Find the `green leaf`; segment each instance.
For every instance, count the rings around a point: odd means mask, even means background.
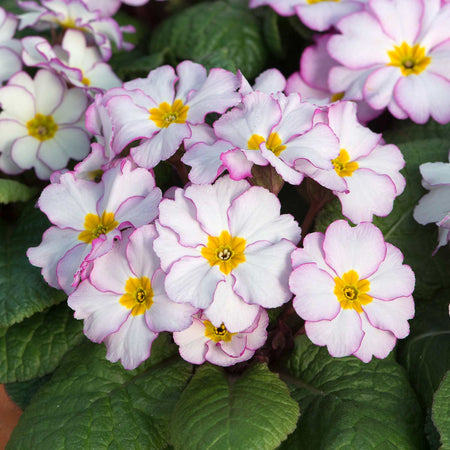
[[[0,328],[7,327],[49,307],[60,302],[66,298],[64,293],[48,286],[40,273],[40,269],[31,265],[25,253],[29,247],[38,245],[41,241],[43,233],[50,225],[44,214],[30,204],[24,209],[21,217],[12,233],[4,226],[0,226],[0,233],[2,237],[0,244]]]
[[[448,314],[448,306],[450,298],[450,290],[446,289],[440,292],[435,298],[428,300],[416,299],[416,314],[414,319],[410,322],[411,332],[409,336],[400,342],[398,349],[398,361],[406,368],[411,383],[418,394],[423,408],[427,408],[431,406],[434,393],[438,387],[444,375],[450,368],[450,318]]]
[[[52,374],[48,374],[44,376],[39,378],[35,378],[31,380],[21,382],[17,382],[5,384],[5,388],[7,393],[11,400],[23,410],[28,406],[32,398],[39,389],[50,380]]]
[[[0,329],[0,383],[7,383],[18,381],[23,381],[42,376],[54,370],[65,353],[76,345],[80,343],[83,338],[82,327],[82,321],[74,320],[72,312],[65,303],[53,307],[43,312],[35,314],[21,322],[10,327]]]
[[[245,4],[218,1],[216,2],[206,2],[187,8],[180,13],[166,19],[156,31],[152,37],[150,49],[152,53],[163,51],[169,48],[171,57],[169,62],[174,65],[183,60],[189,59],[204,65],[208,69],[219,67],[235,72],[240,69],[246,77],[252,78],[259,74],[264,67],[266,59],[266,53],[263,43],[263,38],[257,21]]]
[[[172,443],[176,449],[184,450],[213,448],[217,450],[228,449],[232,450],[267,449],[275,448],[294,430],[299,414],[298,405],[292,399],[285,384],[262,363],[249,368],[239,377],[227,375],[222,368],[209,365],[200,367],[182,395],[174,411],[172,423]]]
[[[297,429],[280,448],[297,450],[306,449],[411,449],[420,448],[423,442],[421,409],[402,369],[391,357],[385,360],[375,360],[367,365],[354,357],[334,358],[329,355],[326,348],[314,346],[304,334],[296,339],[295,348],[287,363],[290,375],[280,377],[287,382],[293,396],[300,404],[302,418]]]
[[[441,384],[434,397],[432,414],[432,418],[440,434],[440,438],[442,445],[441,449],[446,450],[450,449],[450,372],[447,372]]]
[[[143,78],[147,77],[148,73],[152,70],[163,64],[165,52],[163,51],[144,56],[140,51],[137,50],[130,52],[125,51],[114,54],[109,62],[114,69],[115,73],[123,80],[129,80],[137,78]]]
[[[177,350],[168,341],[168,336],[164,333],[152,344],[152,357],[133,371],[127,371],[118,363],[112,364],[105,359],[105,346],[86,342],[77,347],[67,354],[49,382],[39,390],[22,416],[10,439],[8,449],[28,449],[33,448],[59,450],[66,449],[127,449],[131,448],[150,449],[164,449],[168,443],[170,418],[172,411],[191,375],[192,367],[177,357],[169,357]]]
[[[37,192],[36,188],[31,188],[17,181],[8,179],[0,179],[0,204],[3,204],[15,202],[21,202],[26,201],[32,198]]]
[[[263,27],[264,36],[266,45],[271,52],[277,57],[282,58],[285,56],[285,50],[282,43],[279,26],[279,18],[280,16],[271,9],[267,9],[264,16]]]

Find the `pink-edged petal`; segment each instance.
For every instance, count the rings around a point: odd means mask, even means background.
[[[258,91],[264,92],[270,94],[278,92],[282,92],[286,86],[286,80],[283,74],[279,70],[272,68],[273,69],[268,69],[260,74],[255,80],[253,90]]]
[[[222,162],[230,174],[230,177],[234,180],[241,180],[248,177],[252,177],[251,170],[253,166],[253,162],[249,161],[245,155],[244,152],[237,148],[226,152],[221,154],[220,158]]]
[[[402,264],[403,260],[403,256],[400,250],[388,243],[386,243],[387,250],[385,259],[380,265],[376,273],[369,277],[370,287],[369,295],[382,300],[392,300],[398,297],[405,297],[411,295],[414,289],[415,279],[414,273],[409,266]]]
[[[447,215],[450,210],[450,186],[444,186],[441,188],[437,188],[432,190],[421,198],[414,210],[414,219],[419,223],[423,225],[432,222],[437,222],[443,219]]]
[[[278,157],[271,151],[266,148],[264,142],[260,148],[262,156],[274,167],[276,171],[281,177],[285,181],[293,185],[298,185],[303,181],[304,175],[292,168],[287,164],[285,163],[283,159]]]
[[[385,257],[387,249],[382,233],[377,227],[370,223],[362,223],[353,228],[345,220],[339,220],[334,222],[327,228],[323,245],[326,263],[333,268],[339,277],[351,270],[357,271],[359,279],[364,279],[372,275],[378,268]]]
[[[0,59],[2,62],[0,69],[0,81],[6,81],[14,74],[21,70],[22,65],[22,61],[20,57],[16,52],[9,48],[1,47],[0,50]]]
[[[229,332],[233,333],[241,331],[251,326],[254,322],[260,310],[259,306],[255,305],[250,305],[244,302],[233,290],[232,282],[229,278],[218,284],[214,295],[214,299],[210,306],[204,311],[211,322],[218,327],[223,323]]]
[[[419,169],[423,179],[430,186],[437,186],[443,184],[450,184],[450,164],[443,162],[428,162],[420,165]]]
[[[172,265],[166,277],[165,285],[167,293],[170,299],[181,304],[187,302],[198,308],[204,309],[208,307],[213,300],[215,290],[219,282],[224,279],[224,276],[216,266],[210,266],[207,260],[202,256],[197,257],[185,256]]]
[[[398,82],[394,91],[395,100],[414,122],[421,124],[427,122],[430,116],[439,123],[444,124],[450,122],[450,109],[448,105],[450,101],[450,81],[438,75],[426,71],[417,76],[410,76],[404,77]]]
[[[74,289],[74,283],[76,283],[76,276],[80,269],[82,264],[90,250],[90,246],[83,242],[79,244],[67,251],[57,264],[56,272],[59,286],[69,295]]]
[[[174,332],[173,337],[175,342],[179,347],[180,354],[183,359],[193,364],[202,364],[205,360],[205,355],[208,349],[207,350],[206,344],[209,340],[205,335],[205,327],[200,319],[194,318],[192,325],[187,329],[180,332]]]
[[[294,308],[299,316],[305,320],[309,321],[330,320],[336,317],[340,310],[340,304],[334,292],[335,283],[332,277],[327,273],[318,268],[315,263],[304,264],[294,270],[290,276],[289,283],[290,289],[295,295],[293,302]]]
[[[31,264],[42,268],[42,274],[46,282],[52,287],[59,288],[56,272],[56,268],[59,261],[67,251],[79,244],[78,235],[77,231],[70,229],[63,230],[53,226],[46,230],[43,236],[40,246],[29,248],[27,251],[27,255]]]
[[[359,314],[354,310],[343,310],[331,321],[325,320],[314,322],[305,322],[305,330],[308,337],[314,344],[321,346],[327,346],[329,353],[335,357],[341,357],[350,355],[359,349],[364,333],[361,326],[361,319]]]
[[[162,200],[159,207],[160,213],[159,218],[160,224],[173,230],[179,237],[180,244],[192,247],[202,244],[206,245],[207,241],[207,234],[201,228],[196,218],[196,209],[192,201],[186,198],[182,189],[175,190],[175,199],[173,200],[166,198]]]
[[[1,137],[0,148],[0,154],[5,151],[6,148],[10,147],[15,140],[21,137],[25,137],[28,133],[26,126],[20,123],[15,120],[7,119],[2,119],[0,122],[0,133]]]
[[[226,367],[230,366],[248,359],[255,353],[244,349],[244,353],[240,356],[234,357],[230,356],[222,350],[221,346],[209,341],[207,345],[208,350],[204,358],[211,363],[219,366]]]
[[[222,340],[219,344],[222,351],[227,355],[233,357],[240,357],[244,353],[246,346],[246,342],[247,340],[246,335],[237,333],[237,335],[233,336],[231,340],[227,342]],[[211,347],[215,344],[212,341],[207,347]]]
[[[196,217],[202,228],[208,235],[219,236],[223,230],[229,230],[228,211],[229,205],[236,199],[247,191],[250,187],[248,182],[244,180],[240,181],[236,181],[232,180],[228,177],[224,176],[217,180],[214,185],[192,185],[187,188],[185,192],[185,197],[189,199],[194,203],[196,210]]]
[[[155,188],[146,196],[137,196],[131,197],[123,202],[116,211],[115,218],[120,223],[127,223],[131,224],[135,227],[139,227],[153,221],[158,216],[158,207],[161,197],[161,193],[159,188]]]
[[[382,26],[385,33],[397,42],[416,42],[420,31],[424,10],[423,1],[419,0],[397,0],[394,2],[387,0],[378,0],[376,1],[370,1],[370,7],[376,17]]]
[[[372,302],[362,307],[371,325],[376,328],[392,332],[397,338],[405,338],[409,333],[409,326],[408,321],[414,317],[415,310],[414,305],[414,299],[410,296],[405,296],[389,301],[384,301],[374,298]]]
[[[223,166],[220,155],[232,149],[232,145],[226,141],[218,140],[212,144],[208,144],[200,142],[194,145],[185,153],[181,159],[182,162],[192,167],[189,173],[189,180],[196,184],[202,184],[213,183],[221,172],[226,169]]]
[[[318,183],[323,186],[335,192],[342,192],[347,191],[347,184],[344,178],[338,175],[334,168],[326,169],[319,168],[315,166],[308,160],[300,158],[296,160],[294,165],[295,169],[307,176],[313,179]]]
[[[245,253],[246,261],[240,264],[232,270],[232,274],[235,279],[234,291],[246,302],[252,304],[257,304],[268,308],[272,308],[280,306],[288,301],[292,296],[288,286],[288,280],[291,272],[290,255],[296,246],[291,242],[283,239],[275,244],[265,243],[254,244],[246,249]]]
[[[347,151],[352,161],[357,159],[362,156],[369,154],[372,149],[379,143],[382,135],[374,133],[366,127],[362,126],[358,121],[356,117],[356,104],[353,102],[343,101],[330,106],[328,113],[329,121],[329,125],[338,138],[340,143],[340,148]]]
[[[362,313],[361,317],[362,321],[362,327],[364,332],[364,336],[361,342],[359,349],[352,354],[366,363],[370,362],[373,356],[381,359],[387,357],[394,347],[396,343],[396,337],[390,332],[381,330],[372,326],[368,321]]]
[[[143,315],[135,316],[130,315],[117,332],[109,335],[105,340],[105,344],[107,348],[106,358],[112,362],[116,362],[120,359],[122,364],[125,369],[130,370],[134,369],[138,366],[145,360],[149,358],[151,354],[151,348],[153,341],[157,338],[158,334],[151,331],[146,325]]]
[[[86,215],[90,213],[96,214],[96,204],[103,192],[102,185],[96,183],[75,178],[72,173],[62,174],[59,184],[51,184],[44,189],[38,203],[40,208],[48,217],[51,222],[61,228],[69,227],[79,230],[84,230],[84,223]]]
[[[161,266],[163,270],[167,272],[172,264],[174,262],[185,256],[198,256],[199,252],[197,248],[183,246],[179,241],[178,235],[174,232],[167,228],[162,226],[157,220],[156,225],[159,237],[154,242],[154,249],[161,260]]]
[[[213,68],[210,72],[206,80],[199,90],[189,97],[188,103],[189,107],[187,122],[195,124],[204,123],[205,115],[211,112],[223,113],[229,108],[239,103],[241,99],[241,95],[235,90],[239,87],[237,77],[232,73],[223,69],[217,68]]]
[[[185,103],[189,93],[194,90],[197,91],[200,89],[205,82],[207,78],[207,72],[205,68],[200,64],[189,61],[184,61],[177,65],[176,71],[179,77],[176,90],[176,97],[180,99]]]
[[[35,91],[36,111],[44,115],[49,115],[54,113],[54,112],[61,103],[65,94],[66,87],[60,77],[54,73],[47,70],[39,70],[34,77]],[[87,104],[86,100],[84,109]]]
[[[138,165],[149,169],[154,167],[161,161],[167,160],[170,157],[176,152],[184,139],[190,137],[191,134],[189,126],[185,123],[173,123],[167,128],[163,128],[157,133],[152,136],[151,139],[145,140],[139,146],[131,148],[131,155],[133,159]]]
[[[264,188],[260,187],[254,186],[235,199],[232,203],[228,211],[229,222],[231,235],[242,237],[247,240],[247,245],[262,240],[273,242],[277,242],[281,239],[287,239],[295,243],[299,242],[301,229],[292,216],[286,214],[280,215],[280,210],[281,206],[277,197]]]
[[[247,348],[254,351],[261,347],[265,342],[267,338],[267,328],[269,324],[269,318],[267,313],[265,309],[260,308],[260,316],[256,319],[254,324],[252,325],[251,329],[247,329]]]
[[[140,274],[149,277],[150,279],[154,272],[158,269],[160,264],[159,259],[153,250],[153,244],[155,239],[158,235],[154,225],[143,225],[134,231],[130,236],[126,251],[127,259],[131,268],[136,275]]]
[[[79,121],[86,109],[88,105],[88,99],[86,94],[82,89],[72,88],[67,91],[64,96],[61,103],[55,111],[53,115],[56,122],[63,124],[73,124]]]
[[[387,175],[379,174],[369,169],[357,169],[351,177],[347,177],[348,192],[340,193],[336,193],[342,205],[342,213],[350,220],[356,224],[363,222],[371,222],[374,215],[385,217],[392,211],[394,199],[397,195],[395,186],[393,182]]]
[[[399,68],[392,66],[382,66],[370,74],[363,88],[364,98],[372,108],[381,109],[387,107],[391,100],[393,95],[395,86],[402,76]]]
[[[19,122],[26,124],[31,119],[35,116],[36,112],[35,100],[31,93],[21,86],[10,85],[0,88],[0,103],[2,106],[2,118],[15,119]]]
[[[23,169],[29,169],[33,167],[37,158],[38,151],[42,143],[37,139],[31,136],[25,136],[19,138],[12,144],[11,151],[11,159],[15,164]]]
[[[344,34],[331,36],[327,46],[330,55],[339,62],[345,66],[352,69],[362,69],[379,64],[385,65],[389,63],[389,57],[386,51],[391,49],[395,43],[392,39],[386,36],[377,19],[368,12],[363,11],[352,14],[342,19],[336,27]]]
[[[191,135],[189,138],[184,139],[183,143],[187,152],[194,145],[200,143],[208,145],[212,145],[217,141],[217,137],[215,136],[213,127],[205,123],[204,124],[190,125]]]

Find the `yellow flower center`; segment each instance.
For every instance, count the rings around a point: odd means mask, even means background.
[[[286,149],[286,145],[282,145],[282,141],[279,135],[275,132],[270,134],[267,141],[261,135],[254,134],[250,137],[247,143],[247,148],[251,150],[259,150],[261,143],[266,142],[266,148],[274,153],[278,157],[282,151]]]
[[[399,46],[394,46],[393,50],[388,51],[388,55],[390,59],[389,65],[401,68],[402,75],[407,76],[412,74],[417,75],[424,71],[431,61],[430,57],[426,55],[425,48],[416,44],[412,47],[405,42],[404,42]]]
[[[86,215],[84,224],[85,230],[79,234],[78,239],[85,242],[89,244],[95,239],[99,237],[100,235],[104,235],[116,228],[119,224],[114,217],[114,213],[108,212],[103,212],[101,218],[97,215],[90,213]]]
[[[215,327],[210,321],[206,320],[203,323],[205,327],[205,336],[217,343],[221,341],[227,342],[231,341],[232,337],[237,333],[230,333],[226,328],[223,323],[219,327]]]
[[[345,93],[346,92],[339,92],[341,93],[336,93],[331,95],[330,100],[331,103],[335,102],[342,99],[344,97]]]
[[[337,158],[336,158],[331,161],[337,174],[342,177],[352,176],[353,173],[359,166],[357,162],[350,162],[350,157],[348,153],[345,149],[341,149],[339,154]]]
[[[126,281],[125,288],[125,293],[119,300],[120,304],[131,310],[131,315],[136,316],[145,313],[146,310],[150,309],[153,303],[153,292],[149,278],[144,276],[139,278],[131,277]]]
[[[28,134],[41,141],[44,141],[53,138],[55,134],[58,129],[58,125],[54,121],[53,117],[51,115],[47,116],[38,113],[34,118],[28,121],[26,125],[28,130]]]
[[[181,124],[186,122],[189,107],[183,104],[182,100],[178,99],[171,105],[166,102],[161,103],[157,108],[153,108],[149,110],[150,114],[150,119],[154,121],[157,126],[161,128],[167,128],[170,124],[175,123]]]
[[[323,1],[331,1],[338,2],[341,0],[307,0],[307,3],[311,4],[315,4]]]
[[[366,305],[372,302],[372,297],[367,294],[370,289],[370,283],[367,279],[360,280],[357,271],[351,270],[342,275],[342,279],[338,277],[334,277],[335,285],[334,292],[343,309],[353,309],[360,313],[364,312],[361,305]]]
[[[90,86],[91,82],[90,79],[84,76],[83,75],[82,81],[81,79],[82,84],[86,86]]]
[[[207,245],[201,249],[201,254],[208,261],[211,266],[218,265],[221,272],[227,275],[241,263],[246,260],[244,252],[246,244],[245,239],[238,237],[231,237],[228,231],[222,231],[219,237],[208,236],[208,240]]]

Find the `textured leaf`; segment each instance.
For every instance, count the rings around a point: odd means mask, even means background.
[[[339,358],[332,358],[325,348],[314,346],[304,335],[297,338],[295,348],[287,364],[290,375],[286,377],[292,396],[299,401],[302,415],[298,428],[280,448],[285,449],[394,449],[411,449],[420,448],[423,441],[420,407],[401,367],[391,358],[384,360],[376,360],[366,364],[353,357]]]
[[[66,449],[162,449],[166,447],[168,438],[170,418],[172,410],[191,375],[191,366],[176,357],[167,359],[174,351],[174,346],[169,344],[166,335],[162,335],[152,344],[152,358],[133,371],[127,371],[118,363],[112,364],[105,359],[105,346],[85,342],[67,354],[49,382],[36,394],[22,416],[10,439],[8,449],[28,449],[33,448],[59,450]]]
[[[172,422],[172,443],[176,450],[202,449],[229,450],[274,449],[294,430],[299,414],[298,405],[292,399],[285,384],[264,365],[260,364],[247,369],[240,377],[227,376],[223,369],[209,365],[200,367],[182,395],[175,409]]]
[[[50,380],[52,374],[48,374],[44,376],[39,378],[35,378],[31,380],[21,382],[17,382],[5,384],[5,388],[9,397],[11,398],[13,402],[17,405],[23,410],[29,405],[31,399],[40,388]]]
[[[160,52],[149,55],[145,55],[137,50],[130,52],[125,51],[114,54],[110,61],[111,66],[113,67],[115,72],[121,79],[125,81],[137,78],[143,78],[147,77],[148,73],[152,70],[163,64],[164,60],[164,52]]]
[[[41,313],[37,313],[21,322],[10,327],[0,329],[0,383],[29,380],[33,378],[40,377],[54,370],[62,357],[68,350],[80,343],[83,338],[82,328],[83,322],[73,319],[73,313],[65,303],[53,307]]]
[[[448,305],[450,301],[450,290],[446,289],[440,292],[435,298],[428,300],[416,300],[416,316],[411,322],[411,334],[404,340],[400,341],[398,355],[400,363],[406,368],[411,384],[419,395],[423,408],[431,407],[433,396],[444,375],[450,368],[450,318],[448,314]]]
[[[245,3],[219,1],[215,2],[204,2],[186,9],[179,13],[165,20],[153,35],[150,49],[152,54],[162,51],[168,48],[172,57],[170,63],[175,64],[186,59],[192,60],[204,65],[209,69],[215,67],[220,67],[234,72],[238,69],[242,71],[246,77],[253,78],[263,69],[266,58],[266,52],[263,46],[263,40],[257,20],[251,13]]]
[[[64,293],[48,286],[42,277],[39,268],[33,266],[29,263],[26,252],[29,247],[38,245],[41,241],[42,235],[46,228],[50,225],[44,214],[28,204],[11,235],[6,227],[0,227],[0,234],[3,238],[0,242],[0,327],[7,327],[62,301],[66,297]]]
[[[21,202],[26,201],[32,198],[36,193],[36,189],[27,186],[15,180],[5,179],[0,179],[0,204],[3,204],[15,202]]]
[[[440,434],[440,438],[442,445],[441,449],[446,450],[450,449],[450,372],[447,373],[442,382],[434,397],[432,418]]]

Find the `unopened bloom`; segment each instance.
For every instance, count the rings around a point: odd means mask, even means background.
[[[193,364],[201,364],[206,361],[221,366],[230,366],[243,361],[250,359],[258,348],[262,346],[265,342],[267,337],[267,333],[266,329],[269,322],[267,313],[263,308],[259,308],[258,313],[252,325],[245,329],[234,332],[230,332],[223,323],[212,323],[210,319],[207,315],[200,313],[194,317],[192,325],[183,331],[178,332],[174,332],[173,336],[175,341],[179,347],[180,355],[187,361]]]
[[[205,115],[211,112],[222,113],[239,102],[241,97],[236,91],[238,87],[238,79],[234,74],[222,69],[212,69],[208,75],[204,66],[185,60],[177,66],[176,71],[171,66],[162,66],[150,72],[146,79],[138,79],[125,83],[123,89],[116,89],[110,92],[111,96],[107,103],[115,131],[115,135],[112,145],[115,153],[119,153],[131,143],[139,142],[139,145],[131,148],[131,156],[140,167],[153,168],[162,160],[166,160],[175,153],[183,141],[191,137],[192,133],[191,126],[205,123]]]
[[[89,152],[89,136],[84,127],[84,115],[88,102],[87,96],[83,90],[76,88],[67,88],[65,83],[55,74],[46,70],[41,70],[36,73],[34,80],[25,72],[19,72],[10,79],[8,85],[0,88],[0,101],[2,108],[0,115],[0,169],[9,174],[17,174],[33,167],[38,177],[42,179],[48,179],[53,171],[65,168],[70,158],[77,160],[83,159]]]
[[[387,107],[395,117],[403,119],[408,117],[418,123],[425,123],[431,117],[439,123],[448,123],[450,119],[450,77],[448,72],[450,28],[450,4],[441,5],[440,0],[377,0],[368,2],[367,10],[355,13],[342,19],[337,25],[340,34],[331,37],[328,46],[329,54],[346,68],[352,71],[367,71],[369,76],[360,78],[357,95],[361,95],[373,109],[383,109]],[[334,91],[345,90],[346,79],[337,68],[330,71],[330,85]]]
[[[84,331],[88,338],[95,342],[105,342],[107,349],[107,359],[113,362],[120,360],[126,369],[133,369],[150,356],[152,343],[161,331],[180,331],[190,326],[196,309],[186,304],[176,304],[168,299],[164,289],[164,273],[159,266],[159,260],[153,250],[153,242],[156,236],[154,225],[145,225],[135,230],[129,229],[123,233],[123,239],[115,243],[111,251],[95,260],[89,278],[81,282],[75,291],[68,297],[68,304],[75,312],[75,318],[84,320]]]
[[[337,357],[347,356],[352,354],[365,362],[369,362],[373,357],[385,358],[394,347],[397,339],[406,337],[409,333],[409,325],[407,321],[414,316],[414,304],[412,296],[415,279],[410,267],[402,264],[403,255],[396,247],[384,241],[381,231],[371,223],[364,223],[352,228],[347,222],[341,220],[331,224],[324,234],[316,232],[307,235],[304,240],[304,248],[297,249],[292,256],[293,271],[290,277],[290,287],[295,296],[293,303],[294,309],[305,321],[305,332],[314,344],[326,346],[331,355]]]
[[[161,196],[161,191],[156,187],[153,175],[145,169],[133,168],[131,162],[125,160],[120,164],[105,172],[99,183],[77,178],[73,172],[63,173],[57,182],[51,184],[44,189],[38,202],[38,206],[47,216],[53,225],[44,233],[41,245],[29,249],[27,254],[31,263],[36,266],[41,267],[43,276],[49,285],[62,289],[67,293],[71,293],[81,277],[85,278],[88,274],[93,260],[110,250],[115,239],[121,239],[121,231],[130,227],[138,227],[152,222],[157,215],[157,209]]]
[[[435,222],[439,227],[439,240],[437,249],[450,241],[450,163],[438,162],[430,162],[420,165],[420,171],[423,179],[422,184],[429,192],[421,198],[414,211],[414,217],[416,221],[423,225]],[[450,152],[449,154],[449,162],[450,160]]]
[[[257,312],[257,306],[276,307],[288,301],[291,295],[287,283],[290,271],[289,257],[300,237],[300,228],[290,215],[280,215],[280,204],[277,197],[262,187],[251,187],[247,181],[233,181],[227,176],[218,179],[214,185],[191,185],[184,190],[176,189],[174,199],[164,198],[160,205],[160,214],[156,225],[160,236],[155,241],[155,251],[160,256],[163,270],[167,272],[165,285],[169,298],[177,302],[188,302],[201,309],[213,308],[207,312],[211,316],[214,312],[218,317],[223,308],[227,308],[226,328],[233,328],[234,323],[246,323],[247,328],[253,321]]]

